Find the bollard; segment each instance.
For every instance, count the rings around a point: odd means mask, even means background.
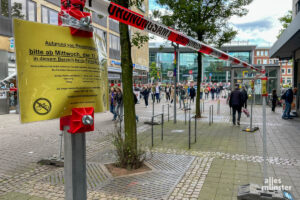
[[[217,110],[217,114],[220,115],[220,100],[218,98]]]
[[[209,127],[211,124],[211,105],[209,108]]]
[[[212,119],[211,120],[213,124],[213,115],[214,117],[213,112],[214,108],[212,104]]]
[[[168,123],[169,121],[169,111],[170,105],[168,103]]]
[[[204,100],[202,101],[203,105],[202,108],[203,106],[203,114],[204,112]]]
[[[151,126],[151,143],[153,148],[154,143],[153,145],[153,138],[154,140],[153,136],[154,138],[153,133],[153,127],[154,123],[153,125],[154,121],[154,116],[152,116],[152,118],[151,123],[152,121]]]
[[[162,112],[164,115],[164,106],[166,105],[162,105]]]
[[[194,116],[195,120],[195,144],[197,140],[197,119],[196,115]]]
[[[189,150],[191,147],[191,137],[190,139],[191,135],[191,120],[189,117],[189,125],[188,138],[188,142]]]
[[[162,127],[161,132],[161,139],[163,142],[163,132],[164,118],[164,114],[162,114],[162,118],[161,121],[162,119],[161,125],[161,129]]]
[[[185,117],[185,126],[186,124],[186,109],[184,107]]]

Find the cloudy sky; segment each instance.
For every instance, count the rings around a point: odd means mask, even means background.
[[[234,17],[230,20],[230,24],[235,27],[238,32],[237,37],[233,40],[248,41],[252,44],[255,44],[259,46],[272,46],[277,39],[276,37],[278,33],[281,28],[278,18],[279,18],[287,13],[287,11],[292,9],[292,0],[255,0],[247,7],[249,11],[247,15],[243,17]],[[160,8],[156,5],[155,0],[149,0],[150,10]],[[161,41],[161,39],[156,38],[152,41]]]

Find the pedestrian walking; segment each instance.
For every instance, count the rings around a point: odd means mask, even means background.
[[[277,106],[278,98],[277,93],[275,89],[273,89],[272,92],[272,111],[275,112],[276,104]]]
[[[205,95],[205,99],[208,99],[209,95],[209,90],[207,86],[204,90]]]
[[[167,102],[171,101],[170,100],[171,88],[168,84],[165,89],[166,99]]]
[[[138,100],[135,94],[133,92],[133,95],[135,106],[138,102]],[[137,114],[136,117],[136,122],[139,122],[139,118]]]
[[[179,94],[180,100],[179,99],[180,103],[179,101],[180,107],[179,107],[180,109],[182,104],[183,108],[185,108],[184,100],[185,102],[186,93],[185,88],[182,86],[180,86]]]
[[[290,88],[282,95],[281,99],[285,100],[285,109],[282,116],[282,119],[292,119],[292,117],[290,115],[291,109],[291,105],[293,101],[293,92],[291,88]]]
[[[220,91],[220,86],[217,86],[216,89],[216,98],[219,99],[221,90]]]
[[[170,86],[170,94],[171,102],[170,100],[171,104],[172,104],[174,100],[174,95],[175,89],[173,85],[172,88]]]
[[[200,99],[202,99],[204,90],[202,86],[200,84]]]
[[[195,88],[192,86],[190,88],[190,93],[189,94],[192,102],[194,103],[194,98],[196,94]]]
[[[157,103],[160,103],[160,87],[157,82],[155,89],[155,98],[156,96]]]
[[[118,119],[117,118],[118,116],[119,120],[121,120],[123,113],[123,94],[121,88],[117,87],[119,88],[116,88],[116,106],[114,116],[114,120]]]
[[[246,110],[247,108],[247,106],[248,94],[246,89],[244,85],[241,92],[242,93],[243,103],[242,108],[243,106]]]
[[[237,126],[238,125],[240,125],[241,111],[242,105],[243,103],[242,94],[239,89],[239,85],[236,85],[235,90],[231,92],[229,101],[229,105],[232,109],[233,113],[232,121],[233,119],[233,125],[236,125],[236,112],[238,112]]]
[[[213,99],[214,101],[216,91],[215,87],[213,86],[211,89],[210,93],[211,92],[212,101]]]
[[[141,93],[143,96],[145,102],[145,106],[147,109],[148,105],[148,101],[150,92],[151,92],[149,87],[148,86],[144,86],[146,87],[143,87],[143,89]]]
[[[109,97],[110,103],[110,111],[113,115],[113,121],[115,120],[115,116],[114,118],[115,113],[116,99],[116,91],[114,87],[112,87],[110,93],[110,99]]]

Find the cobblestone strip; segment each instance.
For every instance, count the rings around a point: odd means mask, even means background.
[[[189,155],[191,155],[201,157],[211,157],[223,159],[233,160],[250,162],[261,163],[263,162],[263,157],[261,156],[250,155],[240,154],[232,154],[220,152],[210,152],[192,151],[175,149],[161,148],[156,148],[152,149],[152,152],[158,152],[174,154]],[[294,166],[300,166],[300,160],[294,159],[288,159],[277,157],[268,157],[267,160],[269,164],[273,165]]]
[[[178,183],[168,199],[171,200],[197,200],[199,196],[206,177],[210,168],[211,165],[214,158],[203,158],[197,157],[194,161],[179,183]]]

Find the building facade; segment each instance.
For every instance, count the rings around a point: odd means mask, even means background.
[[[165,82],[170,82],[170,79],[167,75],[168,71],[174,71],[174,48],[169,44],[163,45],[159,43],[149,43],[149,60],[150,64],[154,62],[159,69],[161,73],[161,79],[158,81]],[[230,82],[231,78],[230,68],[230,63],[221,60],[207,55],[203,54],[202,61],[202,78],[203,82]],[[194,51],[190,49],[183,47],[179,47],[179,69],[177,69],[178,81],[183,82],[193,81],[197,80],[198,70],[198,63],[197,58],[198,54]],[[242,44],[240,45],[228,45],[221,47],[221,50],[231,55],[249,63],[252,64],[254,59],[254,51],[257,46]]]
[[[291,23],[287,28],[280,36],[279,38],[270,49],[270,58],[277,58],[282,61],[283,60],[292,60],[293,64],[293,68],[291,72],[293,77],[293,81],[292,86],[295,88],[299,88],[294,90],[295,94],[295,108],[292,104],[292,110],[295,110],[300,115],[300,94],[299,90],[300,86],[300,0],[293,0],[293,19]]]
[[[259,65],[266,65],[279,64],[280,66],[281,73],[280,77],[280,81],[282,85],[286,85],[294,83],[293,82],[293,64],[292,60],[287,60],[279,61],[279,59],[275,58],[270,58],[270,47],[259,47],[255,49],[255,51],[254,64]]]
[[[56,25],[58,24],[58,13],[60,10],[60,0],[1,0],[0,9],[0,53],[3,58],[8,58],[1,61],[0,65],[1,75],[0,80],[2,80],[16,71],[14,51],[14,44],[12,26],[12,18],[15,17],[31,21]],[[97,13],[91,11],[94,31],[96,33],[104,40],[107,45],[108,69],[108,78],[110,83],[121,83],[120,40],[119,27],[119,23],[116,21],[107,17],[103,17]],[[148,43],[145,43],[143,47],[139,49],[134,47],[132,49],[133,71],[134,81],[136,83],[146,83],[148,80],[148,71],[149,58]],[[139,8],[134,7],[132,10],[148,17],[148,0],[145,0]],[[138,30],[132,27],[130,31],[132,37]]]

